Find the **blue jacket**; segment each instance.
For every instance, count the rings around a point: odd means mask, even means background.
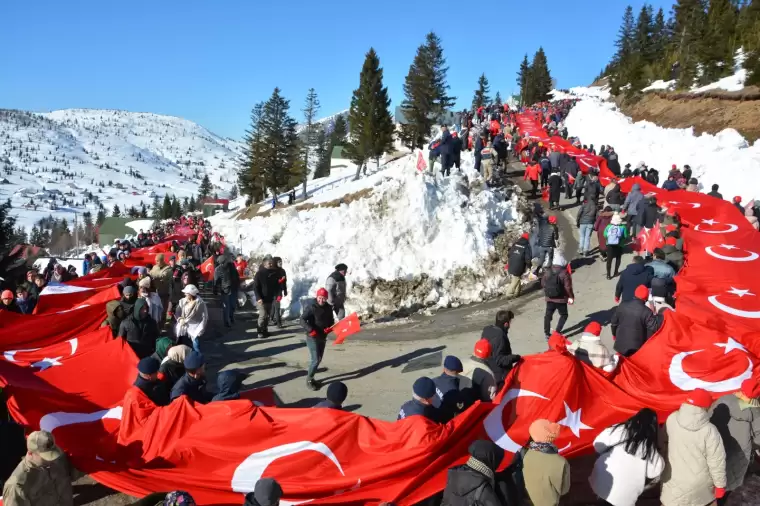
[[[662,188],[666,190],[671,191],[677,190],[680,188],[679,187],[676,181],[668,179],[663,183]]]
[[[449,157],[452,155],[453,147],[452,138],[449,131],[445,129],[442,133],[440,141],[440,155]]]
[[[661,260],[656,259],[652,261],[647,265],[653,270],[654,277],[666,280],[671,280],[675,276],[675,272],[672,266],[665,262]]]
[[[171,402],[182,395],[187,395],[188,398],[196,402],[203,404],[208,403],[211,399],[212,395],[206,391],[206,382],[205,378],[196,379],[191,377],[187,373],[173,386],[170,397]]]
[[[440,142],[436,140],[433,140],[429,145],[429,152],[431,157],[436,157],[440,156],[441,152],[441,149]]]
[[[27,295],[27,298],[23,301],[17,298],[16,303],[22,315],[23,314],[31,314],[35,308],[37,300],[34,298]]]
[[[424,404],[415,399],[405,402],[401,407],[397,419],[400,420],[415,415],[421,415],[434,422],[438,421],[437,411],[433,406]]]
[[[84,260],[83,265],[83,276],[88,274],[91,267],[91,262],[88,260]]]
[[[649,288],[654,277],[654,272],[652,268],[643,264],[632,263],[627,266],[621,274],[615,289],[615,298],[621,297],[623,303],[635,299],[635,290],[640,285],[644,285]]]
[[[482,137],[478,136],[477,137],[474,144],[474,155],[476,159],[480,159],[481,157],[481,152],[486,146],[484,142],[483,141]]]

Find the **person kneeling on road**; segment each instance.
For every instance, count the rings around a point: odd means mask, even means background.
[[[212,397],[211,393],[206,390],[206,382],[205,359],[201,353],[194,351],[190,351],[186,356],[184,362],[185,374],[173,387],[171,393],[171,402],[185,394],[189,399],[202,404],[208,403]]]
[[[433,405],[433,400],[436,394],[435,389],[435,384],[431,378],[425,377],[420,377],[413,383],[413,398],[402,405],[398,414],[397,420],[401,420],[416,415],[420,415],[434,422],[438,422],[439,418],[438,412]]]
[[[327,302],[328,292],[325,288],[321,288],[317,291],[316,298],[316,302],[306,307],[301,317],[301,323],[307,334],[306,341],[310,354],[310,364],[307,373],[306,383],[308,388],[314,391],[319,390],[319,386],[314,377],[318,367],[322,360],[326,344],[327,335],[331,332],[334,324],[333,307]]]

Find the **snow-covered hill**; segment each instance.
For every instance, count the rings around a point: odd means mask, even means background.
[[[154,114],[109,110],[69,109],[42,114],[11,110],[0,110],[0,184],[0,200],[11,199],[18,224],[29,229],[38,219],[51,215],[73,221],[73,213],[89,211],[96,215],[98,205],[94,202],[85,203],[85,196],[92,193],[110,213],[116,203],[122,211],[132,206],[139,208],[142,201],[149,209],[154,195],[162,199],[165,194],[175,195],[180,199],[196,194],[202,177],[207,173],[220,196],[224,196],[236,180],[235,161],[240,156],[241,143],[219,137],[193,122],[180,118]],[[73,203],[61,206],[63,198]]]

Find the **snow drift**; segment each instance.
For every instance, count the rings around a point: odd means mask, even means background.
[[[483,180],[472,168],[472,156],[463,157],[463,174],[443,179],[420,174],[416,168],[416,156],[409,155],[387,164],[384,169],[371,176],[334,190],[329,193],[366,190],[363,197],[344,203],[325,204],[326,195],[314,196],[315,203],[323,206],[301,211],[291,207],[273,212],[270,216],[238,221],[229,213],[211,218],[212,225],[240,250],[258,261],[266,254],[281,256],[288,275],[290,295],[282,301],[289,314],[299,313],[301,298],[312,297],[338,263],[348,264],[348,309],[366,314],[390,313],[400,308],[415,309],[427,306],[443,307],[453,304],[479,301],[502,292],[506,281],[500,262],[495,254],[494,236],[519,217],[516,208],[517,196],[508,201],[500,194],[483,189]]]

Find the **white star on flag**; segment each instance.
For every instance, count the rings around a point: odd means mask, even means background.
[[[731,250],[738,249],[736,246],[732,245],[724,244],[722,244],[717,247],[720,247],[724,249]]]
[[[754,296],[755,294],[750,292],[749,290],[740,289],[734,288],[736,287],[731,287],[732,289],[726,292],[736,295],[740,297],[740,298],[746,295],[749,295]]]
[[[60,360],[64,357],[60,356],[61,357],[49,358],[45,357],[41,361],[31,364],[32,367],[39,367],[41,372],[53,366],[62,366]]]
[[[576,437],[580,438],[580,430],[588,430],[593,428],[584,424],[581,419],[582,408],[580,408],[576,411],[571,410],[566,402],[564,404],[566,414],[565,418],[557,422],[560,425],[568,427]]]
[[[714,225],[720,223],[716,221],[711,219],[707,220],[704,220],[703,218],[702,222],[703,224]]]
[[[728,354],[731,350],[739,350],[747,352],[746,348],[740,343],[731,337],[728,338],[726,343],[714,343],[716,346],[724,348],[724,354]]]

